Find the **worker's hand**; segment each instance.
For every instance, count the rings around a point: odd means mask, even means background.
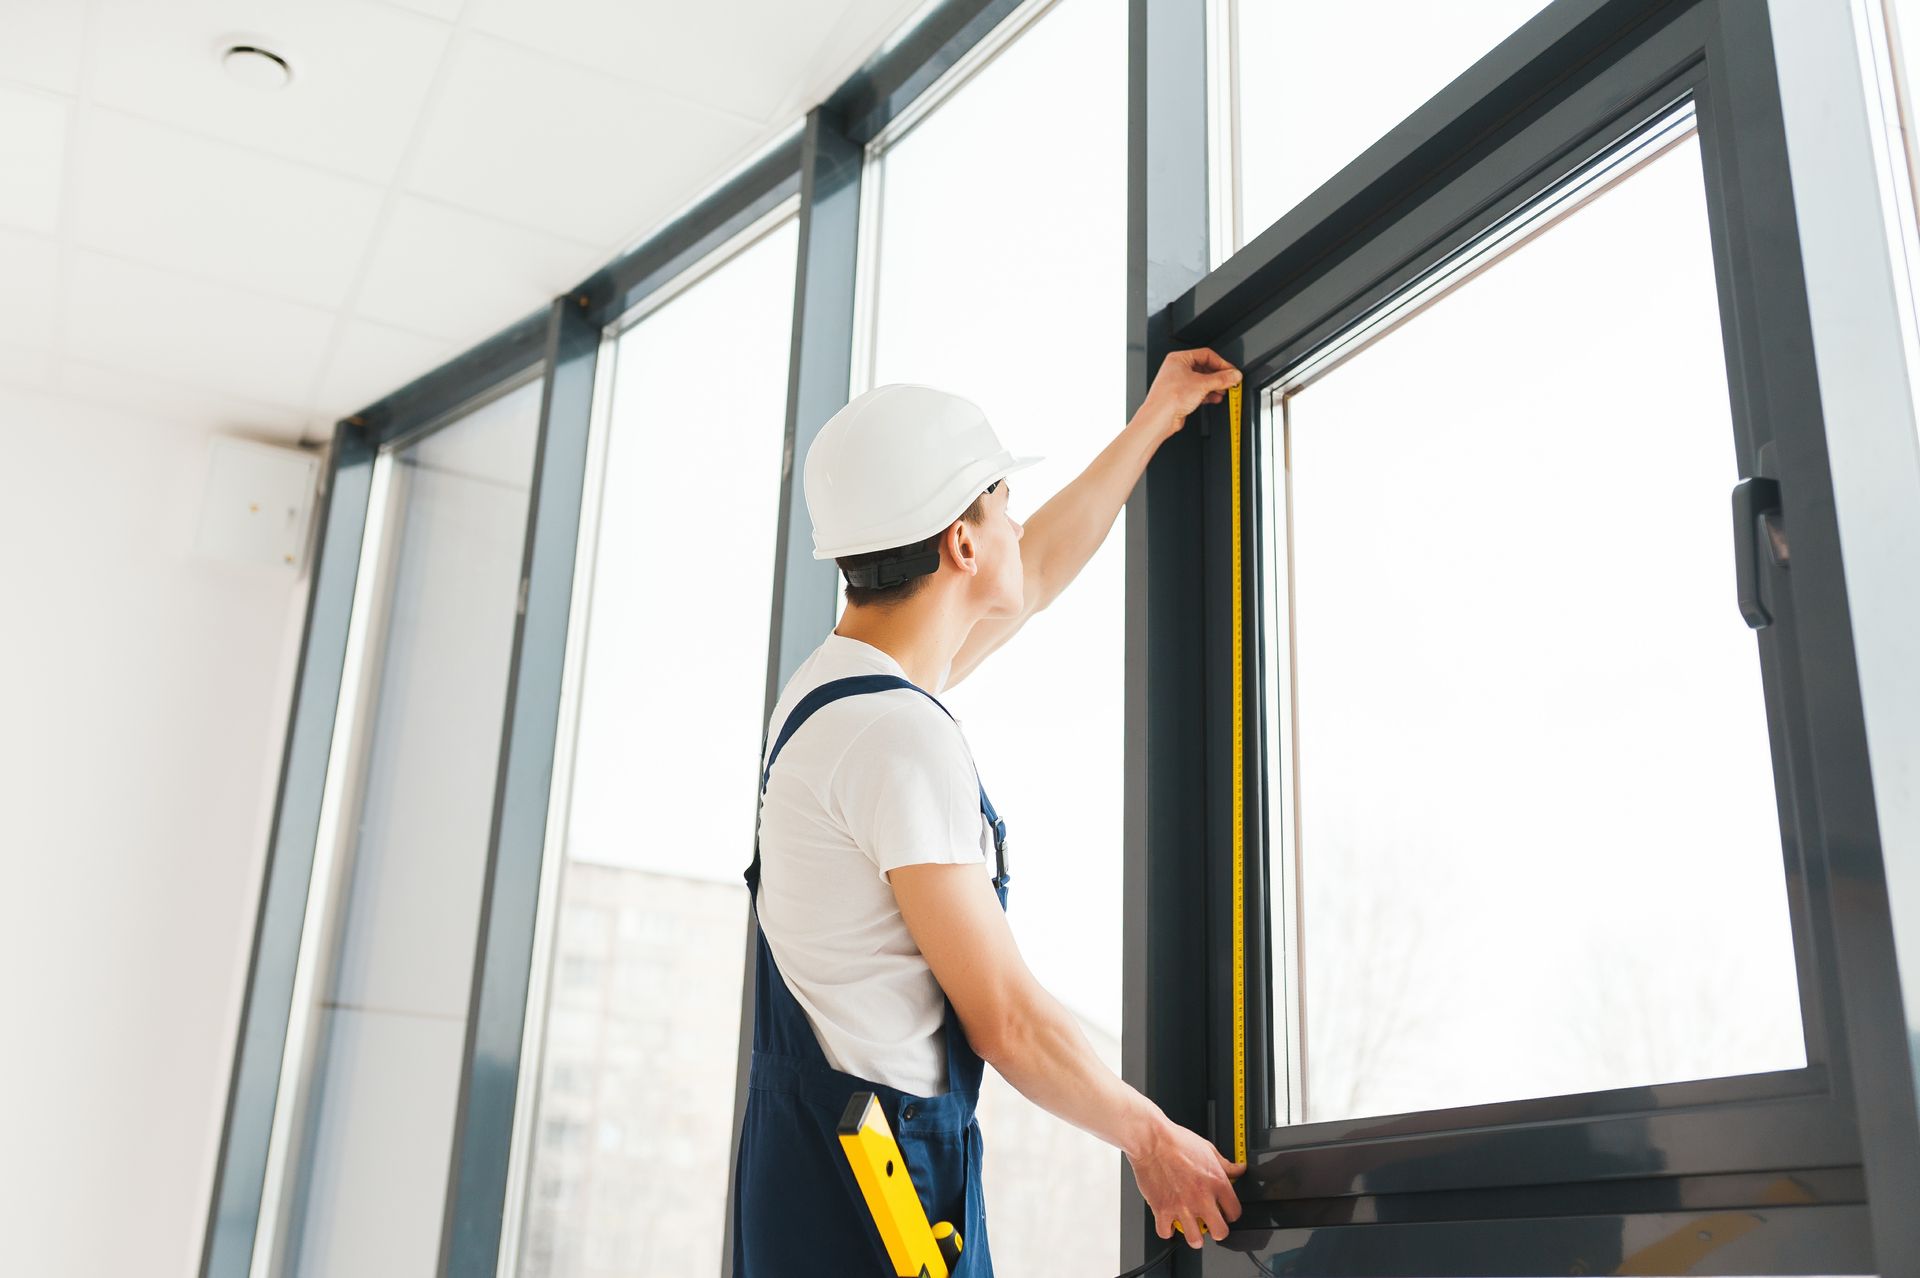
[[[1206,1138],[1164,1119],[1147,1146],[1140,1153],[1127,1155],[1141,1194],[1154,1213],[1157,1236],[1171,1239],[1176,1222],[1189,1246],[1198,1249],[1203,1242],[1202,1227],[1216,1242],[1228,1236],[1227,1222],[1239,1219],[1241,1207],[1230,1180],[1245,1172],[1245,1165],[1227,1160]]]
[[[1139,414],[1141,418],[1154,421],[1166,437],[1180,430],[1186,417],[1201,405],[1221,403],[1227,389],[1241,381],[1241,373],[1207,347],[1172,352],[1166,357],[1151,386]]]

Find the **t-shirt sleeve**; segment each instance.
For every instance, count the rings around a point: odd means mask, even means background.
[[[887,711],[855,736],[830,783],[854,842],[873,861],[882,878],[898,866],[926,863],[959,864],[983,862],[982,821],[977,776],[959,731],[935,706],[918,707],[908,703]]]

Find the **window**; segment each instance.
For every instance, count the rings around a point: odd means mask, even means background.
[[[978,402],[1011,450],[1047,458],[1011,479],[1011,510],[1023,520],[1073,478],[1124,425],[1127,10],[1104,0],[1062,0],[877,158],[868,171],[878,190],[869,384],[923,381]],[[1077,1014],[1095,1046],[1119,1068],[1123,531],[1118,524],[1063,597],[942,699],[962,722],[989,793],[1009,822],[1010,924],[1037,979]],[[1087,1272],[1115,1271],[1117,1152],[1016,1097],[990,1070],[982,1123],[989,1151],[986,1180],[995,1260],[1007,1272],[1039,1272],[1056,1266],[1063,1220],[1094,1249]]]
[[[1244,241],[1264,230],[1546,5],[1546,0],[1474,0],[1473,4],[1437,5],[1420,0],[1370,0],[1365,4],[1330,4],[1307,0],[1234,0],[1235,52],[1238,62],[1239,191]]]
[[[367,555],[375,574],[365,622],[366,686],[359,751],[339,800],[341,843],[329,876],[316,875],[316,892],[331,892],[334,940],[318,957],[293,1142],[287,1147],[287,1213],[273,1240],[279,1263],[292,1273],[369,1272],[396,1266],[430,1271],[438,1254],[502,731],[541,395],[538,381],[507,393],[382,458],[387,481]]]
[[[1145,555],[1129,564],[1153,658],[1141,702],[1145,809],[1158,829],[1201,830],[1203,856],[1162,836],[1138,849],[1153,963],[1128,986],[1162,1103],[1250,1158],[1240,1235],[1273,1272],[1366,1273],[1436,1254],[1459,1272],[1633,1272],[1665,1264],[1743,1272],[1868,1271],[1905,1222],[1865,1210],[1864,1182],[1909,1199],[1880,1151],[1912,1148],[1875,1113],[1910,1096],[1908,1061],[1883,1033],[1901,1017],[1860,693],[1828,454],[1858,440],[1858,421],[1830,420],[1809,318],[1822,258],[1801,259],[1789,120],[1857,88],[1857,48],[1836,18],[1818,83],[1781,101],[1796,56],[1777,8],[1692,0],[1553,3],[1429,102],[1421,120],[1170,302],[1146,350],[1208,343],[1247,372],[1246,421],[1215,410],[1156,462],[1145,493]],[[1146,47],[1148,100],[1177,115],[1178,66]],[[1191,244],[1199,217],[1186,211],[1145,256]],[[1202,1060],[1155,1047],[1205,1026]],[[1705,1225],[1701,1212],[1738,1212],[1740,1240]],[[1784,1202],[1828,1169],[1848,1182]],[[1205,910],[1171,889],[1200,879]]]
[[[1273,572],[1266,586],[1275,642],[1270,733],[1290,738],[1290,771],[1270,783],[1281,804],[1272,915],[1293,922],[1273,1022],[1289,1040],[1273,1112],[1309,1123],[1797,1068],[1806,1062],[1761,671],[1754,639],[1735,605],[1725,503],[1738,475],[1698,145],[1690,131],[1513,249],[1327,371],[1282,380],[1266,398]]]
[[[543,1045],[536,1146],[520,1238],[519,1273],[534,1278],[608,1272],[716,1274],[723,1242],[748,898],[741,875],[752,855],[797,240],[790,216],[632,324],[616,341],[580,700]]]

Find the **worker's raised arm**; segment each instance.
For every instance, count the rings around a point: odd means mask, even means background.
[[[1099,1059],[1073,1015],[1038,984],[1020,955],[1005,916],[979,863],[906,865],[893,869],[888,876],[905,922],[961,1022],[973,1050],[1032,1102],[1126,1152],[1143,1196],[1154,1211],[1159,1236],[1168,1239],[1177,1220],[1190,1246],[1202,1245],[1201,1224],[1217,1241],[1241,1212],[1229,1178],[1245,1169],[1221,1156],[1208,1140],[1171,1122],[1152,1102],[1118,1077]]]
[[[1200,348],[1169,353],[1138,412],[1082,473],[1027,518],[1021,545],[1025,602],[1019,615],[977,621],[955,658],[945,686],[952,687],[1021,628],[1028,618],[1051,603],[1079,573],[1105,539],[1143,471],[1162,442],[1180,430],[1186,417],[1204,403],[1219,403],[1226,389],[1240,380],[1240,374],[1211,350]]]

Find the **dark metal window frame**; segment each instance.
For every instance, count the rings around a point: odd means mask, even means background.
[[[1196,213],[1179,207],[1158,218],[1140,177],[1205,126],[1187,90],[1197,17],[1137,0],[1134,38],[1135,402],[1165,350],[1209,344],[1249,374],[1243,474],[1253,477],[1260,431],[1253,394],[1501,220],[1524,208],[1673,103],[1691,96],[1698,118],[1741,472],[1781,478],[1795,571],[1769,574],[1782,617],[1760,635],[1809,1059],[1804,1070],[1280,1128],[1270,1112],[1271,1047],[1259,733],[1232,759],[1228,708],[1228,450],[1218,414],[1168,444],[1150,470],[1129,560],[1129,739],[1129,957],[1129,1072],[1175,1116],[1231,1145],[1232,1049],[1228,935],[1231,767],[1242,768],[1247,794],[1247,1096],[1251,1161],[1240,1242],[1270,1256],[1304,1248],[1316,1273],[1572,1273],[1595,1261],[1594,1237],[1625,1241],[1684,1227],[1691,1212],[1756,1208],[1777,1272],[1867,1272],[1875,1257],[1920,1254],[1911,1212],[1868,1215],[1865,1203],[1913,1200],[1912,1157],[1896,1152],[1864,1157],[1855,1114],[1912,1110],[1910,1079],[1874,1023],[1902,1024],[1884,884],[1847,863],[1878,850],[1794,214],[1766,4],[1734,0],[1561,0],[1536,17],[1222,266],[1156,306],[1154,274],[1192,273]],[[1199,904],[1163,887],[1179,881],[1196,829],[1204,829],[1207,891]],[[1258,608],[1246,610],[1246,723],[1260,724]],[[1211,1247],[1200,1262],[1207,1272],[1248,1273],[1245,1259]],[[1248,581],[1257,583],[1258,518],[1243,520]],[[1159,1044],[1206,1042],[1204,1062],[1178,1061]],[[1209,992],[1198,1013],[1181,992]]]

